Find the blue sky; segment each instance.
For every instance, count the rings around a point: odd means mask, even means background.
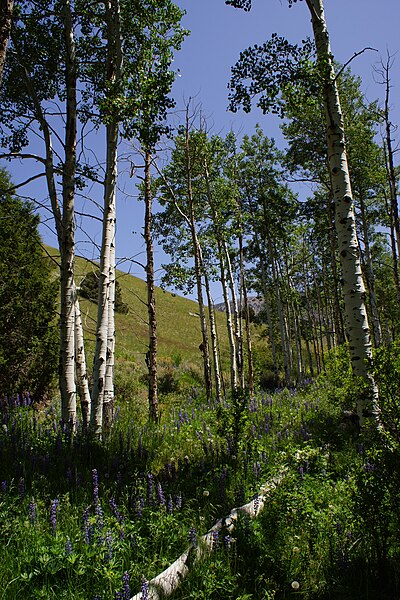
[[[175,0],[178,5],[186,11],[182,24],[192,32],[184,42],[181,52],[177,54],[174,65],[180,71],[173,91],[178,111],[183,109],[185,101],[190,97],[196,97],[208,119],[208,124],[214,133],[227,133],[231,128],[239,134],[252,133],[256,123],[260,123],[267,135],[281,143],[279,121],[276,117],[263,115],[257,108],[248,115],[241,112],[234,114],[227,112],[227,84],[229,80],[231,67],[236,61],[241,50],[256,43],[262,43],[275,32],[286,37],[294,43],[312,34],[309,13],[305,2],[299,2],[289,9],[286,0],[253,0],[253,10],[249,13],[226,6],[223,0]],[[325,8],[331,40],[333,54],[338,61],[345,62],[355,53],[368,46],[376,48],[379,52],[366,52],[354,60],[351,65],[354,73],[362,77],[364,91],[368,100],[383,99],[384,89],[374,81],[373,66],[388,51],[393,55],[400,50],[399,26],[400,20],[400,0],[325,0]],[[133,180],[122,175],[118,203],[117,256],[134,256],[139,260],[145,260],[143,239],[141,233],[143,222],[143,209],[134,197],[136,193]],[[395,60],[392,72],[392,119],[395,124],[400,124],[400,52]],[[96,254],[83,239],[77,245],[77,252],[96,259]],[[26,166],[16,166],[13,172],[14,182],[26,177]],[[51,234],[48,227],[42,227],[42,233],[47,243],[56,245],[55,236]],[[44,193],[42,183],[31,187],[26,193],[38,196]],[[143,271],[134,264],[131,270],[133,274],[143,277]],[[156,260],[159,265],[165,258],[160,250],[156,250]],[[91,237],[100,242],[100,229],[91,231]],[[103,143],[100,136],[95,143],[100,149]],[[215,300],[220,302],[219,291],[215,290]]]

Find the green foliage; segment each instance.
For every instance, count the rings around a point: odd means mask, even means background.
[[[99,595],[109,599],[122,589],[122,577],[125,571],[130,575],[130,597],[139,591],[143,573],[148,580],[162,571],[187,549],[189,531],[194,529],[201,549],[201,535],[234,507],[249,501],[272,476],[283,470],[285,478],[269,496],[256,520],[240,513],[233,530],[223,526],[215,540],[213,552],[203,562],[189,559],[190,574],[173,596],[174,600],[189,598],[224,600],[281,600],[298,596],[308,600],[372,600],[397,597],[400,568],[400,510],[398,453],[382,445],[381,435],[369,432],[357,439],[343,434],[340,445],[333,438],[321,443],[326,417],[340,426],[330,398],[335,386],[327,377],[303,391],[287,390],[272,395],[234,398],[222,410],[200,396],[174,397],[173,405],[163,407],[161,424],[145,423],[147,409],[141,413],[137,398],[131,398],[117,409],[115,427],[103,445],[82,439],[79,430],[75,439],[57,427],[57,412],[51,407],[39,414],[30,407],[12,409],[3,418],[0,434],[3,460],[0,469],[0,540],[3,545],[0,580],[7,597],[86,599]],[[56,531],[51,526],[50,509],[55,498],[59,499]],[[232,438],[237,438],[237,454],[233,454]],[[239,425],[229,415],[230,407]],[[93,468],[99,483],[95,486]]]
[[[84,278],[81,283],[79,289],[79,295],[97,304],[98,300],[99,274],[91,270]],[[118,280],[116,278],[115,285],[115,312],[123,314],[128,314],[129,308],[127,304],[122,301],[122,289]]]
[[[400,400],[399,396],[400,384],[400,343],[396,342],[389,346],[383,346],[375,351],[373,366],[374,378],[379,390],[379,405],[380,419],[391,444],[393,443],[398,453],[400,449]]]
[[[0,300],[0,369],[1,393],[14,393],[28,390],[39,399],[51,385],[57,368],[58,354],[58,330],[55,320],[56,312],[57,282],[52,279],[49,261],[42,250],[38,228],[39,218],[34,215],[32,206],[6,192],[11,184],[8,176],[3,169],[0,173]]]

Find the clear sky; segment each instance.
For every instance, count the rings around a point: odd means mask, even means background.
[[[264,115],[256,108],[248,116],[242,112],[234,114],[227,112],[227,86],[230,76],[230,68],[236,61],[241,50],[251,45],[265,41],[275,32],[287,37],[289,41],[296,42],[312,34],[309,13],[305,2],[299,2],[289,9],[286,0],[253,0],[253,10],[249,13],[226,6],[223,0],[175,0],[178,5],[186,11],[182,24],[192,32],[184,43],[181,52],[177,54],[174,65],[180,71],[173,92],[179,110],[184,107],[184,101],[195,96],[197,102],[201,103],[209,125],[215,133],[227,133],[231,128],[238,133],[252,133],[255,123],[260,123],[268,136],[273,137],[281,144],[278,118]],[[399,51],[400,0],[325,0],[325,9],[330,33],[332,50],[336,59],[342,63],[350,59],[353,54],[368,46],[376,48],[378,52],[367,51],[352,62],[352,72],[363,78],[363,89],[368,100],[383,99],[384,89],[374,81],[373,65],[386,56],[387,51],[394,55]],[[118,206],[117,256],[135,256],[144,262],[144,246],[141,230],[143,223],[143,207],[131,196],[136,195],[133,181],[125,176],[121,179]],[[400,53],[396,56],[392,72],[392,119],[395,124],[400,124]],[[96,257],[89,244],[81,242],[77,244],[77,253]],[[47,243],[56,245],[55,237],[46,226],[41,229]],[[20,166],[13,174],[15,182],[26,177]],[[133,265],[131,272],[143,278],[144,272]],[[156,249],[156,260],[158,264],[166,259]],[[100,242],[100,230],[90,234]],[[38,185],[30,192],[38,197]],[[217,290],[215,301],[221,301]],[[97,143],[100,148],[103,143],[99,138]],[[126,197],[124,190],[131,195]]]

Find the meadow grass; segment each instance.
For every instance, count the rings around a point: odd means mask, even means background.
[[[398,591],[398,486],[393,479],[399,472],[397,451],[386,451],[367,430],[362,436],[342,423],[340,406],[333,406],[330,384],[323,379],[300,390],[283,390],[273,394],[241,395],[218,404],[206,402],[200,390],[179,399],[176,393],[166,405],[160,424],[147,423],[144,408],[135,405],[138,399],[117,406],[114,426],[109,438],[100,444],[86,439],[79,429],[74,437],[60,421],[57,409],[51,405],[39,408],[28,404],[30,399],[2,407],[0,483],[0,528],[2,559],[0,566],[0,598],[128,599],[140,590],[142,583],[162,571],[233,507],[243,504],[255,496],[263,484],[285,467],[286,475],[254,522],[242,515],[234,532],[222,530],[215,541],[215,551],[202,563],[196,564],[173,598],[233,599],[310,598],[394,598]]]

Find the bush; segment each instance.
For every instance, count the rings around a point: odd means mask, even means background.
[[[81,283],[79,290],[79,295],[84,298],[92,302],[97,304],[98,300],[99,280],[99,273],[91,270],[84,278]],[[122,301],[122,289],[117,279],[115,285],[115,312],[122,314],[128,314],[129,308],[127,304]]]
[[[32,206],[3,191],[10,188],[10,182],[6,172],[0,170],[0,350],[0,370],[1,392],[10,394],[28,390],[38,398],[44,395],[51,384],[57,369],[58,360],[59,334],[55,321],[58,281],[52,281],[50,264],[41,247],[41,241],[38,231],[39,218],[34,214]]]

